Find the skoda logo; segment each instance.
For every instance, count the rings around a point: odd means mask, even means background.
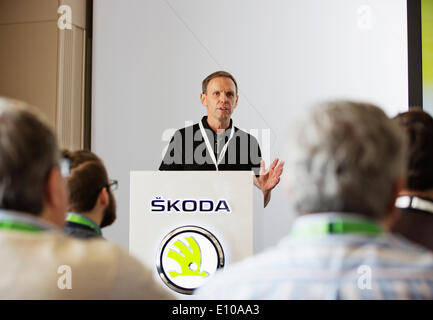
[[[196,226],[185,226],[176,229],[171,232],[162,240],[157,257],[157,269],[160,276],[164,283],[173,290],[183,294],[192,294],[194,290],[203,285],[220,268],[224,267],[224,253],[221,245],[215,236],[207,230]]]

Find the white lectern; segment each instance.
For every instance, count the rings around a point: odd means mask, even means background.
[[[130,176],[130,252],[148,266],[153,269],[162,286],[177,293],[192,294],[194,290],[207,282],[217,270],[253,254],[253,178],[251,172],[241,171],[131,171]]]

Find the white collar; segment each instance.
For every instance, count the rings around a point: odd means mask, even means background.
[[[423,211],[427,213],[433,214],[433,200],[424,199],[416,196],[401,196],[396,199],[395,205],[396,207],[404,210],[405,209],[413,209]]]

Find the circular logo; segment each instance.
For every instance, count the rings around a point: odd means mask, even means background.
[[[157,257],[157,269],[160,276],[164,283],[174,291],[185,294],[192,294],[194,290],[201,286],[210,279],[213,274],[220,268],[224,267],[224,253],[221,245],[215,236],[207,230],[196,226],[185,226],[176,229],[171,232],[162,240]]]

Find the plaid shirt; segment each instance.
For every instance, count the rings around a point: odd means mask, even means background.
[[[285,238],[275,247],[271,248],[260,254],[228,267],[215,275],[206,285],[198,290],[196,298],[201,299],[433,299],[433,253],[396,236],[381,231],[380,227],[360,216],[344,214],[311,214],[297,218],[294,224],[291,235]],[[329,228],[323,228],[323,221],[331,222],[337,220],[342,220],[360,224],[368,224],[376,228],[376,233],[358,232],[346,228],[348,232],[340,231],[330,233]]]

